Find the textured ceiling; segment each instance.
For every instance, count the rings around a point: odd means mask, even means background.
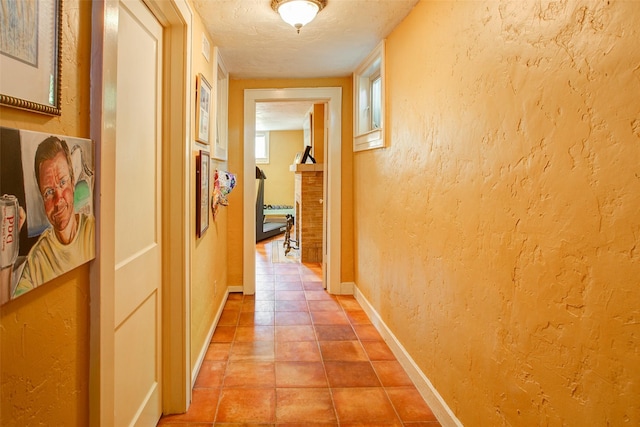
[[[284,101],[282,102],[260,102],[256,103],[256,131],[286,130],[302,130],[303,121],[306,114],[313,104],[311,101]]]
[[[327,5],[312,22],[303,27],[298,35],[294,28],[284,22],[270,6],[271,0],[193,0],[195,10],[201,17],[212,39],[212,44],[219,48],[231,78],[300,78],[341,77],[350,75],[367,54],[398,25],[419,0],[328,0]]]
[[[218,47],[231,78],[240,79],[348,77],[374,48],[383,39],[407,16],[418,0],[328,0],[327,5],[312,22],[303,27],[298,35],[294,28],[284,22],[270,6],[271,0],[192,0],[196,11],[200,15],[211,38],[212,45]],[[302,129],[302,118],[311,105],[310,103],[258,103],[257,109],[256,129],[263,130]],[[194,33],[194,40],[199,40],[200,36]]]

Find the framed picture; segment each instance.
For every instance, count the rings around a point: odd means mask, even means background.
[[[0,246],[0,305],[16,298],[95,258],[94,184],[96,177],[94,151],[92,140],[63,135],[0,127],[1,154],[0,159]]]
[[[197,127],[196,136],[196,141],[209,145],[210,125],[211,97],[211,86],[202,74],[198,74],[196,84],[197,90],[196,103],[197,101],[196,118]]]
[[[227,160],[228,110],[228,91],[229,79],[227,70],[218,48],[214,46],[214,59],[215,63],[214,67],[217,71],[215,85],[216,103],[215,116],[216,114],[215,129],[215,138],[214,147],[212,151],[212,157],[216,159],[225,161]]]
[[[210,44],[208,38],[203,32],[202,37],[202,53],[207,62],[210,62]]]
[[[196,182],[197,190],[196,199],[197,207],[196,212],[197,234],[198,237],[202,237],[209,225],[209,198],[210,162],[209,153],[201,150],[197,158],[196,177]]]
[[[61,115],[60,101],[61,85],[60,86],[61,63],[60,42],[61,36],[62,0],[51,0],[49,1],[3,1],[0,10],[0,66],[0,104],[50,115]]]

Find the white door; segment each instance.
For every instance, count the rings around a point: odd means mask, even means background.
[[[115,218],[115,288],[114,315],[115,321],[114,344],[114,418],[116,426],[155,426],[161,414],[161,278],[161,159],[162,137],[161,132],[162,28],[154,16],[140,0],[124,0],[120,2],[118,26],[117,73]]]

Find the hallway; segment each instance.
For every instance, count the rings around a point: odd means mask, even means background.
[[[195,383],[191,407],[186,414],[163,417],[158,426],[192,426],[190,427],[247,425],[274,426],[440,426],[435,417],[353,296],[331,296],[322,289],[320,264],[272,263],[272,239],[256,244],[256,292],[254,296],[244,296],[239,293],[230,294]]]

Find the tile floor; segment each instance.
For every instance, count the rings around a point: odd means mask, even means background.
[[[194,386],[191,405],[188,413],[163,417],[157,425],[182,427],[227,426],[307,426],[311,427],[388,426],[440,426],[437,420],[358,303],[353,296],[332,296],[322,289],[320,264],[271,263],[271,239],[256,245],[256,294],[248,297],[236,292],[229,296]]]

